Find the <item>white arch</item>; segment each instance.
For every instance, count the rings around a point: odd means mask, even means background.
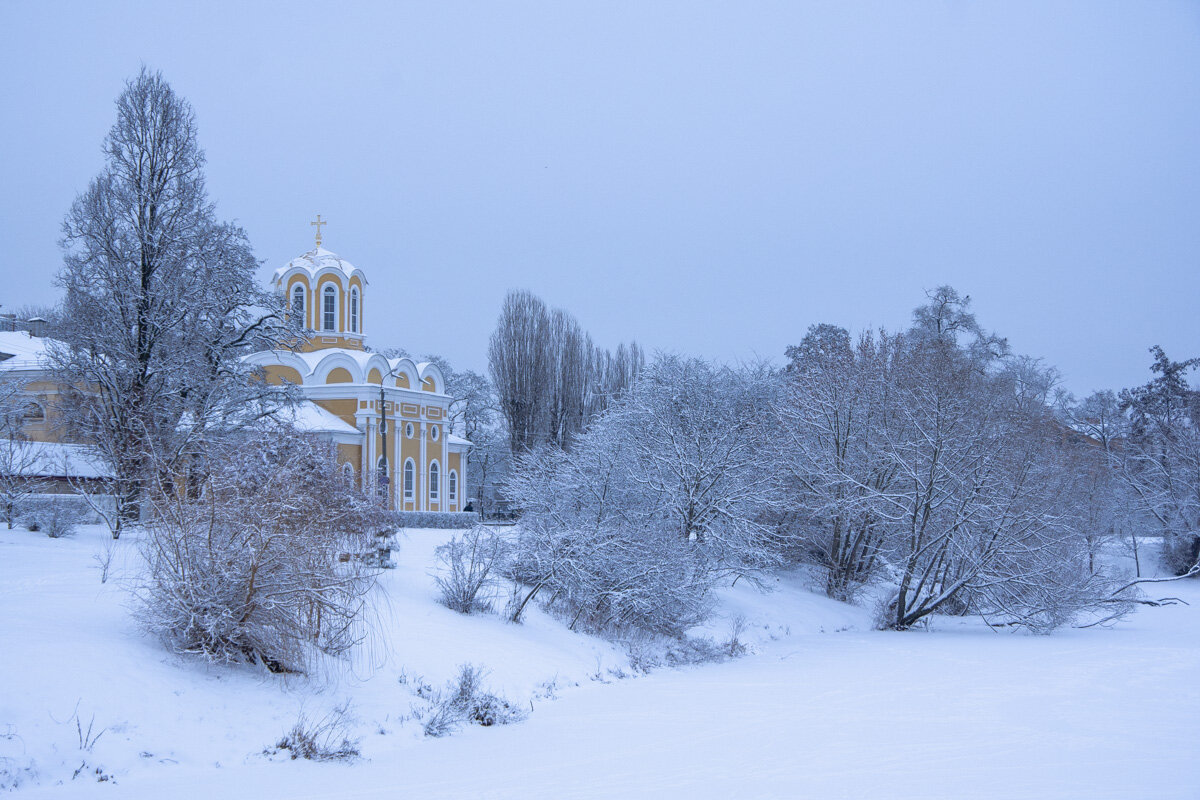
[[[341,269],[333,266],[328,266],[318,269],[315,273],[311,273],[312,279],[314,285],[319,285],[324,277],[328,275],[334,276],[337,280],[339,287],[344,291],[349,289],[351,276]]]
[[[458,500],[458,477],[457,470],[451,469],[447,475],[447,504],[457,504]]]
[[[415,388],[420,389],[426,379],[432,378],[434,382],[434,392],[440,394],[445,394],[445,379],[440,369],[433,362],[423,362],[417,365],[420,380]]]
[[[391,368],[386,358],[377,353],[371,353],[367,359],[363,362],[361,369],[364,376],[369,375],[371,369],[378,369],[386,384],[386,380]]]
[[[393,359],[390,363],[390,370],[394,376],[398,376],[402,374],[406,376],[408,380],[409,388],[416,390],[420,388],[419,371],[416,365],[411,359],[402,357],[403,358]]]
[[[312,383],[318,385],[326,383],[329,373],[339,367],[345,368],[351,374],[351,383],[365,383],[365,374],[358,361],[346,353],[335,350],[314,351],[324,355],[312,369]]]

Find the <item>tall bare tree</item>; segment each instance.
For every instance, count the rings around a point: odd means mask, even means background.
[[[512,453],[519,454],[546,442],[561,448],[568,447],[581,432],[632,385],[645,360],[637,344],[619,346],[616,356],[596,347],[572,315],[560,309],[549,310],[541,300],[527,290],[508,293],[489,343],[489,367],[500,410],[507,422]]]
[[[274,395],[277,390],[254,377],[240,359],[248,351],[286,339],[278,300],[261,288],[254,274],[257,264],[243,229],[218,221],[205,187],[204,155],[198,144],[195,118],[190,104],[173,91],[161,74],[144,69],[125,86],[117,101],[117,120],[104,142],[105,167],[70,209],[63,226],[64,266],[57,279],[65,294],[58,335],[66,345],[52,353],[62,382],[75,391],[70,422],[83,438],[92,443],[114,471],[122,519],[134,518],[151,475],[148,466],[151,452],[173,471],[195,456],[207,431],[244,413],[247,401]]]

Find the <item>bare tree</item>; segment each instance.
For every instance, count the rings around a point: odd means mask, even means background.
[[[1178,362],[1170,360],[1161,347],[1150,348],[1155,360],[1151,369],[1157,376],[1146,385],[1121,392],[1121,408],[1129,414],[1129,432],[1122,458],[1122,475],[1139,510],[1164,539],[1163,554],[1167,566],[1177,575],[1200,573],[1200,392],[1190,389],[1186,379],[1187,373],[1200,365],[1200,357]]]
[[[1050,370],[1037,376],[1034,363],[1009,359],[1003,340],[980,329],[969,311],[968,299],[943,286],[916,313],[895,382],[902,423],[889,434],[882,449],[898,475],[880,499],[892,531],[886,548],[896,587],[883,619],[886,626],[902,630],[937,612],[976,613],[1008,623],[1046,631],[1112,600],[1113,580],[1089,567],[1086,540],[1078,524],[1079,476],[1070,457],[1072,444],[1046,402],[1055,380]]]
[[[781,464],[789,489],[787,529],[795,540],[790,549],[799,550],[826,570],[825,591],[830,597],[846,600],[877,574],[886,528],[878,500],[896,478],[895,465],[883,456],[881,445],[899,423],[890,377],[903,341],[901,337],[866,332],[854,346],[847,331],[831,325],[812,325],[799,346],[789,347],[781,402],[775,410],[780,422]]]
[[[1099,556],[1108,543],[1119,540],[1128,541],[1136,572],[1140,578],[1139,531],[1143,523],[1134,509],[1135,503],[1122,476],[1128,451],[1125,443],[1128,433],[1128,417],[1121,411],[1118,397],[1111,391],[1099,391],[1077,403],[1072,400],[1061,404],[1064,420],[1076,437],[1076,467],[1081,473],[1081,521],[1089,552],[1089,567],[1093,572],[1097,569]]]
[[[542,301],[528,291],[514,291],[506,296],[499,320],[489,342],[489,368],[499,401],[500,409],[507,422],[512,453],[529,450],[545,439],[545,431],[548,424],[548,398],[550,390],[550,317]]]
[[[216,422],[227,426],[257,396],[280,400],[278,388],[257,379],[240,358],[248,352],[287,339],[277,299],[259,286],[254,273],[257,266],[244,232],[234,225],[218,222],[204,186],[204,155],[197,143],[195,117],[188,102],[174,93],[161,74],[143,69],[117,99],[117,120],[104,143],[106,166],[71,207],[63,226],[64,267],[57,280],[66,292],[58,334],[67,346],[51,351],[62,383],[75,394],[64,406],[72,412],[69,421],[84,440],[92,443],[114,472],[122,519],[135,517],[149,482],[159,477],[149,472],[149,454],[156,453],[169,471],[178,471],[184,462],[196,457],[198,443]]]
[[[831,326],[815,326],[791,356],[781,408],[783,468],[788,472],[797,532],[827,571],[827,592],[846,597],[861,583],[875,578],[892,586],[880,623],[894,629],[906,629],[936,613],[978,613],[993,622],[1047,630],[1100,609],[1108,619],[1126,609],[1132,598],[1117,591],[1113,577],[1095,560],[1093,502],[1109,507],[1103,483],[1104,459],[1091,460],[1096,446],[1061,422],[1053,409],[1061,402],[1056,373],[1033,359],[1009,355],[1004,340],[980,328],[965,298],[949,287],[939,287],[915,313],[913,326],[901,336],[864,335],[854,347],[847,332]]]
[[[468,461],[468,483],[473,493],[474,509],[486,520],[503,486],[513,459],[510,449],[510,439],[499,420],[492,424],[477,428],[471,438],[472,446]]]
[[[546,442],[568,448],[579,434],[632,384],[645,361],[637,344],[619,347],[616,356],[596,347],[572,315],[560,309],[548,310],[541,300],[525,290],[507,294],[496,329],[489,342],[489,367],[500,410],[507,424],[512,452],[518,454]]]

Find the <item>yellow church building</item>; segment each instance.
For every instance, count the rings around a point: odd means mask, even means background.
[[[272,286],[286,298],[288,311],[310,331],[308,341],[295,349],[277,349],[256,353],[247,360],[264,371],[268,382],[295,384],[303,399],[292,412],[295,427],[335,441],[343,471],[364,489],[386,498],[389,508],[406,511],[461,512],[468,496],[466,481],[469,442],[450,432],[449,408],[452,398],[447,395],[444,377],[436,364],[388,357],[366,350],[366,324],[371,307],[367,300],[368,281],[363,271],[322,246],[318,215],[316,246],[274,271]]]

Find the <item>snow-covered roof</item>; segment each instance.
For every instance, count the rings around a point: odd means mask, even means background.
[[[282,422],[286,422],[301,432],[310,433],[324,433],[359,434],[358,430],[333,413],[311,401],[305,400],[290,408],[283,408],[274,414]]]
[[[348,278],[357,273],[361,280],[366,283],[365,275],[352,264],[338,255],[321,247],[317,247],[291,260],[284,266],[277,269],[274,274],[274,279],[278,280],[285,274],[294,269],[301,269],[307,272],[310,278],[314,278],[321,272],[325,270],[335,270]]]
[[[19,458],[14,458],[12,466],[18,474],[29,477],[112,478],[112,472],[94,450],[84,445],[53,442],[28,442],[13,443],[15,447],[27,448]],[[8,447],[10,441],[0,441],[0,447]]]
[[[47,349],[52,340],[42,337],[31,336],[27,331],[0,331],[0,370],[43,369],[48,366]]]
[[[470,441],[460,436],[451,433],[447,435],[447,444],[453,446],[466,446],[468,447],[472,445]]]

